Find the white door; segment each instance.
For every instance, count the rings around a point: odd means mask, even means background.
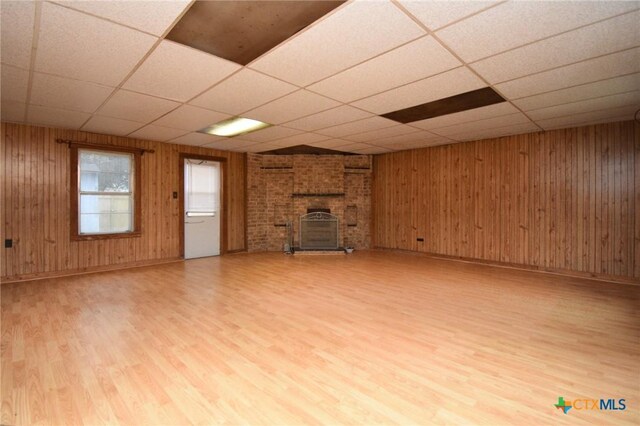
[[[184,169],[185,175],[184,202],[185,200],[184,235],[185,259],[220,255],[220,217],[221,205],[220,201],[221,173],[220,163],[216,162],[189,159],[185,159]]]

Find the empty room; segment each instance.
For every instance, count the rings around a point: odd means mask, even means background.
[[[640,425],[640,1],[305,0],[301,1],[101,0],[22,1],[0,0],[1,60],[1,252],[0,417],[1,425],[503,425]]]

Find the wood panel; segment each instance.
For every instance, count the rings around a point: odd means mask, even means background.
[[[376,246],[533,267],[544,270],[572,271],[600,276],[640,279],[640,156],[640,126],[630,121],[535,133],[386,154],[375,157],[374,227]]]
[[[640,338],[640,287],[430,258],[422,254],[356,250],[353,254],[341,256],[284,256],[280,253],[252,253],[208,258],[128,270],[36,282],[1,286],[1,386],[0,423],[8,425],[186,425],[191,424],[316,425],[640,425],[638,342]],[[561,395],[569,402],[581,398],[626,398],[626,410],[582,410],[577,404],[567,415],[553,406]]]
[[[246,250],[246,163],[246,154],[232,154],[228,155],[227,168],[227,177],[229,184],[227,188],[227,201],[229,205],[229,213],[227,223],[227,251],[229,252]]]
[[[66,272],[90,270],[110,265],[140,264],[155,260],[165,260],[179,257],[181,241],[179,203],[171,194],[179,191],[179,154],[184,153],[227,158],[228,170],[227,240],[226,247],[231,252],[245,249],[245,154],[195,147],[51,128],[2,123],[3,181],[3,216],[2,239],[13,238],[13,248],[3,248],[2,261],[2,280],[7,280],[60,274]],[[138,238],[124,238],[95,241],[70,241],[69,234],[70,213],[70,181],[69,170],[70,152],[67,145],[55,143],[58,138],[96,143],[152,149],[156,152],[142,155],[142,236]]]
[[[630,161],[634,166],[635,182],[634,195],[632,199],[632,210],[635,214],[634,220],[635,232],[635,243],[631,248],[634,254],[634,270],[635,268],[634,277],[640,277],[640,206],[640,181],[640,125],[635,125],[635,136],[634,140],[635,152],[634,158]]]

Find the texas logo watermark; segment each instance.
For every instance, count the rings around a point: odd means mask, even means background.
[[[558,401],[554,406],[558,409],[563,411],[566,415],[572,408],[576,410],[599,410],[603,411],[607,410],[616,411],[622,411],[626,410],[626,400],[624,399],[587,399],[574,399],[573,401],[565,400],[563,396],[559,396]]]

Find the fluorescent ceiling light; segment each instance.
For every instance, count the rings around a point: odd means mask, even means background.
[[[271,124],[266,123],[256,120],[240,117],[234,117],[212,125],[199,131],[200,132],[218,136],[231,137],[256,131],[271,126]]]

